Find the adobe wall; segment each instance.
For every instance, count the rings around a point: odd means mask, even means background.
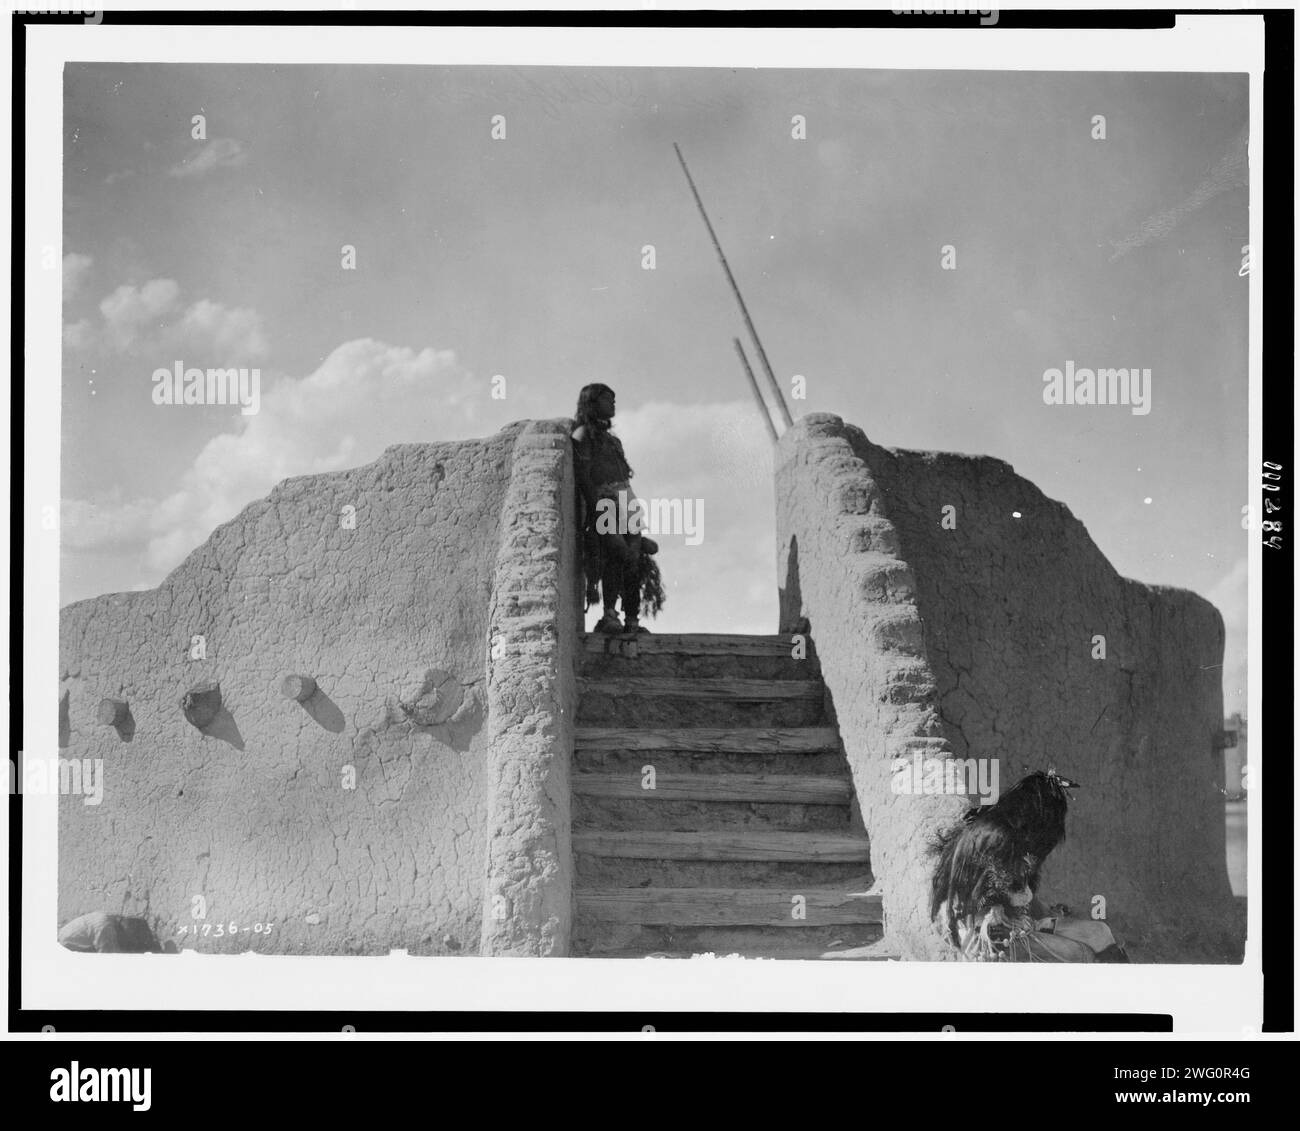
[[[364,468],[288,480],[220,528],[155,590],[110,595],[70,605],[61,613],[61,688],[67,707],[65,757],[104,760],[105,792],[99,807],[61,797],[59,827],[60,922],[94,909],[145,916],[161,934],[202,950],[322,954],[388,952],[475,954],[482,944],[494,761],[491,736],[509,727],[490,717],[489,613],[506,599],[492,593],[502,576],[503,518],[526,422],[519,422],[484,440],[395,446]],[[196,895],[204,898],[208,923],[274,923],[270,938],[178,935]],[[188,722],[179,703],[187,690],[208,681],[219,682],[222,712],[201,730]],[[95,707],[104,696],[128,702],[130,716],[119,726],[98,724]],[[281,695],[281,681],[294,673],[313,677],[317,693],[301,703]],[[566,449],[548,468],[555,499],[571,495]],[[204,636],[204,658],[191,658],[193,636]],[[538,692],[536,714],[545,717],[549,693]],[[570,900],[561,874],[559,904]]]
[[[577,700],[575,656],[580,618],[571,441],[566,420],[530,423],[516,441],[512,478],[504,503],[489,617],[489,677],[490,756],[488,770],[489,825],[481,954],[560,957],[568,953],[574,908],[570,818],[570,771]]]
[[[995,458],[885,450],[836,416],[806,415],[781,440],[778,453],[777,517],[783,632],[807,616],[854,774],[891,939],[913,957],[936,956],[928,917],[929,839],[967,806],[959,797],[892,794],[888,768],[893,757],[927,746],[942,756],[999,758],[1003,790],[1030,769],[1056,768],[1082,784],[1070,809],[1066,842],[1048,859],[1041,895],[1085,915],[1102,895],[1111,925],[1138,961],[1240,961],[1242,932],[1225,869],[1221,755],[1213,743],[1222,726],[1223,624],[1216,609],[1192,593],[1128,581],[1117,574],[1070,512]],[[951,507],[955,530],[941,527],[945,507]]]

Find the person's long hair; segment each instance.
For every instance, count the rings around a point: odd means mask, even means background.
[[[575,425],[584,425],[590,427],[594,425],[607,428],[609,424],[608,419],[598,416],[596,412],[596,403],[602,395],[607,394],[613,395],[613,390],[606,385],[594,382],[583,387],[579,394],[575,416]]]

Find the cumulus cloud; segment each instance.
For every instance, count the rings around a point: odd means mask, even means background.
[[[153,279],[138,288],[129,284],[120,286],[102,300],[99,306],[107,339],[116,349],[128,349],[147,327],[158,328],[165,315],[176,309],[179,293],[179,285],[172,279]]]
[[[392,443],[458,439],[488,433],[500,424],[483,382],[464,371],[451,351],[413,350],[363,338],[340,345],[308,377],[282,377],[264,391],[258,415],[232,417],[231,430],[208,441],[169,494],[157,498],[71,500],[64,504],[64,546],[72,552],[110,552],[133,559],[142,584],[154,585],[225,522],[287,477],[340,470],[370,462]],[[655,631],[774,632],[777,618],[771,442],[751,402],[736,402],[686,406],[657,401],[621,411],[615,423],[636,473],[633,486],[640,498],[689,501],[702,540],[690,546],[685,530],[660,532],[660,560],[669,600]]]
[[[229,138],[216,138],[206,142],[202,146],[193,156],[169,169],[169,175],[175,177],[193,177],[202,176],[220,168],[236,167],[244,164],[248,155],[239,141]]]
[[[620,411],[614,423],[635,473],[632,485],[638,498],[673,500],[691,501],[697,519],[703,506],[700,544],[689,546],[683,533],[659,533],[659,562],[669,599],[653,630],[664,632],[714,631],[772,633],[777,627],[777,588],[772,445],[755,406],[748,400],[688,406],[657,401]]]
[[[63,341],[66,348],[80,350],[88,349],[93,340],[93,328],[89,319],[81,319],[73,323],[65,325],[63,329]]]
[[[173,491],[164,497],[98,502],[71,500],[64,503],[64,545],[75,550],[132,549],[139,555],[139,566],[148,584],[155,584],[219,526],[287,477],[338,470],[370,462],[392,443],[462,438],[473,435],[485,389],[459,366],[453,352],[394,347],[368,338],[339,345],[312,374],[302,378],[284,377],[262,392],[260,413],[234,418],[234,430],[208,440]]]
[[[269,347],[258,313],[250,308],[231,307],[203,298],[186,307],[181,302],[179,285],[173,280],[164,278],[149,280],[141,286],[122,284],[99,303],[101,322],[97,325],[85,319],[64,327],[65,346],[82,350],[98,347],[113,351],[148,351],[178,357],[198,365],[245,365],[265,357]]]
[[[75,296],[93,264],[93,258],[88,255],[77,253],[68,253],[62,260],[63,300],[66,302]]]
[[[105,500],[94,502],[79,500],[64,500],[61,507],[61,545],[64,550],[97,549],[114,550],[139,546],[148,533],[153,515],[152,505],[146,501],[124,503],[119,489]]]
[[[230,308],[203,298],[188,308],[176,330],[182,342],[202,342],[220,357],[257,358],[266,355],[267,345],[258,314],[250,308]]]

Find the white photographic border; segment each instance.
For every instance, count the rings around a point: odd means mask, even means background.
[[[59,545],[57,533],[41,528],[42,508],[60,499],[61,272],[42,267],[42,250],[53,246],[61,263],[63,65],[75,61],[655,67],[748,67],[948,70],[1248,72],[1250,105],[1249,457],[1241,472],[1242,500],[1256,498],[1262,451],[1261,297],[1266,261],[1262,233],[1263,22],[1257,15],[1180,16],[1174,30],[1087,30],[950,29],[570,27],[361,27],[27,25],[26,169],[26,231],[13,234],[13,254],[24,256],[26,369],[23,655],[24,751],[55,750],[57,743],[54,703],[58,683]],[[1241,1036],[1259,1029],[1262,1013],[1260,934],[1261,791],[1267,776],[1256,752],[1248,808],[1249,927],[1242,965],[995,965],[727,960],[651,961],[579,959],[355,957],[78,955],[57,946],[57,797],[23,794],[23,1010],[630,1011],[657,1012],[994,1012],[1171,1013],[1179,1036]],[[1261,544],[1257,537],[1249,549],[1248,717],[1258,730],[1260,715]],[[508,23],[508,12],[482,14]],[[443,1027],[434,1012],[427,1027]]]

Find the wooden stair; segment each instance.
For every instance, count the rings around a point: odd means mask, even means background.
[[[685,957],[701,953],[788,958],[877,958],[882,925],[880,899],[871,889],[869,844],[853,806],[853,787],[837,731],[826,718],[826,697],[815,655],[794,659],[789,636],[679,635],[622,638],[591,635],[583,641],[572,788],[574,801],[573,845],[577,868],[575,952],[608,957]]]
[[[791,639],[788,635],[652,634],[631,638],[609,636],[591,632],[584,637],[583,649],[589,654],[642,656],[660,654],[673,656],[764,657],[786,660],[791,656]]]
[[[578,726],[575,736],[575,750],[652,751],[694,751],[716,753],[761,754],[797,754],[833,751],[838,748],[838,734],[834,728],[748,728],[742,729],[710,728],[640,729],[633,727],[590,727]]]
[[[852,780],[848,776],[771,774],[657,774],[654,789],[645,789],[640,778],[592,773],[580,773],[573,776],[572,789],[575,794],[655,801],[685,800],[690,801],[743,801],[794,804],[850,804],[853,794]]]
[[[801,921],[791,915],[791,905],[797,895],[783,903],[768,889],[724,889],[702,888],[658,889],[606,889],[594,888],[579,893],[579,910],[616,922],[642,924],[671,924],[684,926],[763,925],[784,929],[797,928]],[[824,924],[853,924],[879,921],[880,901],[878,895],[810,889],[802,894],[807,908]]]
[[[835,862],[869,862],[869,853],[865,839],[845,835],[798,832],[715,832],[671,831],[667,832],[607,831],[603,832],[575,832],[572,837],[575,851],[610,857],[674,860]]]
[[[608,694],[658,695],[702,699],[716,699],[735,702],[762,701],[779,698],[818,700],[824,691],[817,681],[806,680],[714,679],[681,679],[660,677],[595,679],[579,678],[579,690]]]

